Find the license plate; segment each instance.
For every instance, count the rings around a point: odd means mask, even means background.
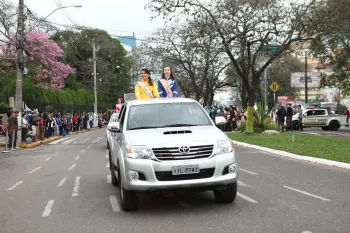
[[[199,165],[188,165],[186,166],[180,166],[172,167],[172,175],[176,175],[189,174],[196,174],[200,172]]]

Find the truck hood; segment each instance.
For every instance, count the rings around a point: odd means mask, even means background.
[[[129,145],[137,145],[154,146],[158,146],[172,144],[179,144],[177,145],[185,144],[210,143],[212,144],[220,140],[225,140],[229,138],[225,134],[215,126],[195,126],[193,127],[179,127],[163,128],[149,129],[135,130],[127,131],[125,136],[126,136]],[[186,133],[182,132],[186,131]]]

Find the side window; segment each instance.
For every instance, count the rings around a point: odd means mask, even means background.
[[[120,114],[118,116],[117,122],[119,122],[123,113],[125,109],[125,105],[123,105],[120,111]]]
[[[316,110],[315,112],[314,110],[314,115],[320,116],[325,115],[326,115],[326,111],[324,110]]]
[[[126,107],[122,110],[124,111],[120,114],[119,127],[122,131],[123,128],[124,121],[125,119],[126,111]]]
[[[307,112],[306,115],[309,116],[313,116],[314,115],[314,111],[311,111],[311,110]]]

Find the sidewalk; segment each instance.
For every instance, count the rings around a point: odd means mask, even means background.
[[[22,144],[22,143],[17,146],[20,148],[33,148],[39,146],[43,144],[47,144],[54,141],[62,138],[62,136],[54,136],[48,139],[45,139],[41,141],[34,142],[29,144]],[[71,134],[66,136],[67,137],[71,137],[69,136],[74,135],[82,133],[96,130],[100,129],[104,129],[102,128],[98,128],[98,127],[96,128],[92,128],[89,130],[85,130],[73,132]],[[0,146],[5,146],[5,137],[0,136]]]

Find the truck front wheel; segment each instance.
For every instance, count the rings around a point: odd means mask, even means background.
[[[235,183],[229,184],[227,185],[225,190],[222,191],[214,190],[214,194],[215,198],[218,203],[231,203],[235,200],[237,193],[237,182]]]
[[[329,125],[330,132],[331,131],[337,131],[340,127],[339,123],[336,121],[331,121]]]

